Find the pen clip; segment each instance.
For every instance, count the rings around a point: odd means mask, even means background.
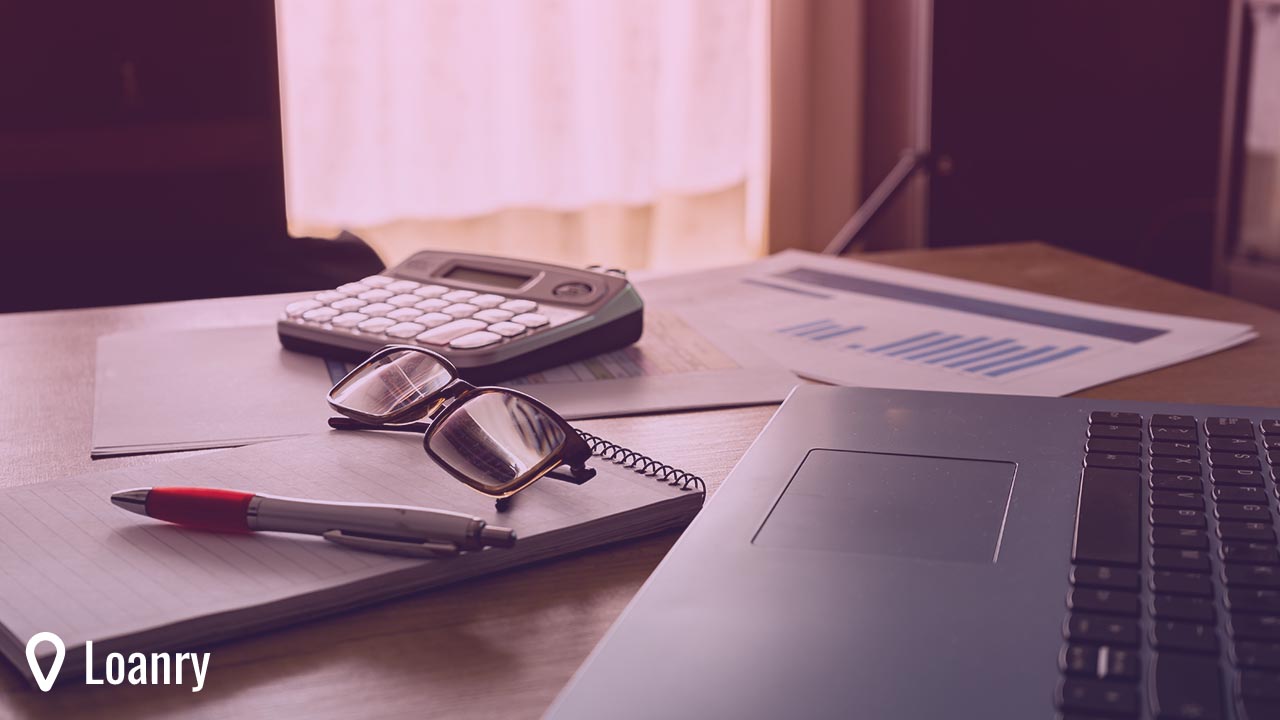
[[[436,558],[456,556],[460,553],[457,545],[450,542],[438,542],[390,539],[360,535],[340,530],[329,530],[322,535],[324,539],[339,545],[369,552],[384,554],[423,558]]]

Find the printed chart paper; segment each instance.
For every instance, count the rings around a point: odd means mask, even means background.
[[[1060,395],[1215,352],[1258,337],[1251,326],[1115,308],[798,251],[788,251],[748,265],[655,280],[664,295],[676,297],[691,311],[722,318],[762,351],[803,377],[842,385],[1051,396]]]

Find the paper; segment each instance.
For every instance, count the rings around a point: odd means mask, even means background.
[[[798,251],[788,251],[748,265],[657,280],[654,289],[694,310],[721,318],[762,351],[801,376],[844,385],[953,391],[1056,396],[1204,355],[1257,337],[1251,326],[1113,308]]]
[[[350,366],[329,367],[319,357],[282,350],[273,324],[208,330],[131,332],[99,338],[92,453],[94,457],[236,446],[324,431],[331,413],[326,401],[327,392]],[[643,413],[781,402],[798,379],[727,327],[647,306],[644,335],[638,343],[621,350],[498,384],[521,388],[571,420]]]
[[[758,352],[751,342],[729,327],[697,314],[681,314],[650,305],[646,307],[644,335],[639,342],[626,348],[502,383],[537,397],[569,419],[603,417],[676,410],[749,405],[781,402],[798,380],[773,359]]]
[[[98,339],[92,453],[94,457],[232,446],[325,431],[330,412],[325,397],[333,381],[324,359],[282,350],[272,325],[177,331],[144,331],[108,335]]]
[[[606,461],[589,461],[598,477],[580,486],[545,478],[513,499],[510,510],[499,514],[492,499],[473,491],[434,465],[422,450],[420,434],[330,431],[313,436],[111,471],[0,492],[0,576],[6,579],[0,602],[0,649],[25,674],[29,668],[23,656],[26,639],[37,632],[53,631],[65,641],[73,667],[74,650],[90,639],[103,650],[193,649],[193,643],[236,634],[537,560],[682,524],[698,510],[701,494],[679,490]],[[219,534],[187,530],[123,511],[109,503],[110,493],[131,487],[205,485],[325,500],[416,505],[469,513],[518,531],[516,548],[484,551],[440,560],[408,559],[349,550],[312,536],[273,533]]]

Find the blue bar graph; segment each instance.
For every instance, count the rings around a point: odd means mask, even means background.
[[[1063,349],[1053,345],[1036,346],[1030,343],[1021,343],[1014,338],[994,338],[987,336],[969,336],[938,330],[917,333],[900,339],[877,343],[851,342],[856,334],[868,329],[862,325],[853,325],[826,318],[776,328],[773,333],[789,336],[794,339],[827,344],[828,351],[852,351],[882,358],[935,366],[944,371],[950,370],[993,378],[1001,377],[1031,368],[1039,368],[1090,350],[1089,346],[1079,345]],[[871,332],[872,337],[884,338],[884,333]]]
[[[1023,345],[1012,345],[1007,347],[1001,347],[990,352],[948,363],[944,367],[951,368],[962,367],[968,364],[976,362],[981,362],[985,360],[1009,353],[1022,351],[1026,349]]]
[[[1051,355],[1039,357],[1029,361],[1007,366],[988,372],[987,375],[997,377],[1033,366],[1045,364],[1071,356],[1088,350],[1089,346],[1076,346]]]
[[[1057,349],[1055,346],[1043,346],[1039,348],[1008,357],[1002,358],[997,360],[965,368],[967,372],[979,372],[993,368],[1008,363],[1018,362],[1050,352]]]
[[[816,341],[821,341],[849,335],[864,330],[864,326],[858,325],[852,326],[844,325],[825,319],[790,326],[778,329],[776,332],[797,337],[802,337]]]
[[[912,337],[902,340],[882,345],[868,350],[868,352],[875,353],[928,339],[941,334],[935,331]]]

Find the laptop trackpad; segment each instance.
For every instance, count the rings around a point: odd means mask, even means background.
[[[1000,541],[1015,476],[1015,463],[817,449],[811,450],[752,541],[760,546],[838,551],[991,564],[998,559]]]

